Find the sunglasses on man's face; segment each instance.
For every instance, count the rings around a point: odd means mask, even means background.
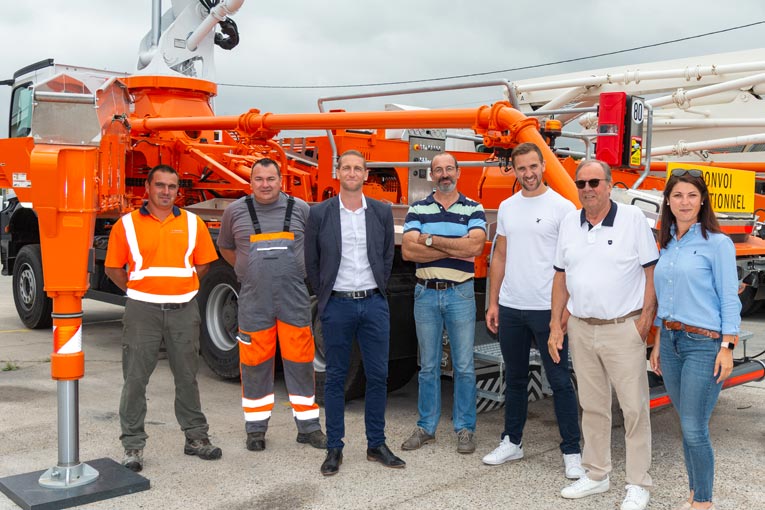
[[[600,182],[606,179],[590,179],[588,180],[575,180],[575,184],[578,189],[584,189],[585,185],[589,185],[589,187],[594,189],[598,187]]]
[[[700,170],[696,169],[684,169],[676,169],[672,170],[671,175],[676,176],[682,176],[687,174],[693,177],[702,177],[704,173]]]

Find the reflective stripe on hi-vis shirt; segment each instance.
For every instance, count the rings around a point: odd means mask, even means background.
[[[183,257],[183,267],[144,267],[144,261],[140,249],[138,238],[133,220],[132,214],[125,215],[122,219],[127,242],[134,264],[133,270],[129,273],[129,281],[137,281],[155,278],[192,278],[197,270],[190,260],[196,245],[198,220],[195,214],[185,211],[187,222],[187,247]],[[199,292],[195,290],[181,294],[159,294],[144,292],[128,286],[126,294],[129,298],[145,302],[158,303],[187,303]]]
[[[135,261],[135,266],[129,277],[130,280],[139,280],[145,277],[180,277],[187,278],[192,276],[196,268],[190,263],[190,258],[196,244],[197,224],[196,214],[186,212],[187,217],[188,247],[183,259],[185,266],[184,268],[172,267],[155,267],[143,268],[143,259],[140,252],[138,241],[131,213],[123,217],[123,223],[125,230],[127,240],[133,260]]]

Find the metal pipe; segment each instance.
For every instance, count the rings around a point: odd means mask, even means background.
[[[79,407],[78,380],[57,381],[58,434],[58,467],[70,467],[79,464]]]
[[[465,135],[454,133],[447,133],[446,138],[458,139],[471,141],[479,143],[483,142],[483,139],[481,137],[473,135]]]
[[[151,47],[154,48],[158,46],[161,34],[162,0],[152,0],[152,14],[151,37]]]
[[[690,101],[695,98],[706,96],[721,92],[749,87],[755,84],[765,82],[765,73],[762,73],[741,78],[690,90],[678,89],[675,93],[650,100],[646,102],[654,107],[662,106],[674,103],[680,108],[684,105],[690,106]]]
[[[426,93],[455,90],[462,90],[472,88],[480,88],[492,86],[504,86],[506,90],[508,99],[513,107],[518,110],[519,106],[517,96],[512,84],[507,80],[492,80],[481,82],[473,82],[458,84],[447,85],[394,90],[324,97],[318,99],[317,103],[320,112],[325,112],[324,107],[324,103],[333,101],[361,99],[367,98]],[[330,129],[326,130],[332,152],[332,159],[333,163],[332,176],[333,180],[337,178],[336,172],[337,148],[334,135]]]
[[[537,111],[545,111],[553,109],[557,109],[562,107],[574,100],[583,94],[587,92],[587,87],[575,87],[559,95],[539,108]]]
[[[684,155],[694,151],[742,145],[747,145],[761,143],[765,143],[765,132],[759,134],[742,136],[716,139],[693,142],[685,142],[681,141],[674,145],[663,146],[654,148],[650,151],[653,156],[668,155]]]
[[[598,107],[594,106],[595,107],[586,107],[576,108],[560,109],[542,110],[541,108],[537,110],[530,112],[523,113],[528,116],[545,116],[559,114],[585,113],[594,112],[598,112]]]
[[[588,159],[588,153],[586,152],[566,150],[567,149],[554,149],[555,154],[558,155],[569,156]]]
[[[731,128],[739,127],[743,128],[756,127],[765,127],[765,118],[760,118],[738,119],[734,118],[714,119],[688,119],[666,118],[659,118],[654,120],[654,127],[681,128],[718,128],[722,127]]]
[[[720,65],[692,66],[667,70],[653,71],[629,70],[619,73],[610,73],[594,76],[522,84],[516,83],[516,88],[520,93],[572,87],[590,87],[611,84],[621,84],[638,83],[653,80],[677,78],[683,78],[690,83],[694,80],[698,81],[704,77],[711,76],[717,77],[721,75],[765,70],[765,61],[755,61],[755,62]]]
[[[76,104],[95,104],[96,99],[94,94],[73,93],[59,92],[54,92],[35,90],[34,95],[34,100],[40,102],[50,102]]]
[[[248,173],[243,171],[244,175],[240,175],[236,170],[231,170],[224,166],[209,155],[198,149],[192,148],[188,148],[188,152],[210,165],[212,171],[235,183],[237,183],[243,186],[247,186],[250,182],[245,178]]]
[[[402,167],[419,167],[431,164],[431,160],[424,160],[415,162],[408,161],[390,162],[367,162],[367,168],[379,168]],[[469,167],[496,167],[500,166],[499,162],[495,160],[488,161],[458,161],[460,168]]]

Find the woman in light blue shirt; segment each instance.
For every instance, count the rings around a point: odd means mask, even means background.
[[[709,435],[709,421],[724,381],[730,375],[733,365],[732,353],[738,338],[741,306],[738,296],[738,281],[734,244],[721,230],[709,202],[709,194],[701,170],[674,169],[665,187],[659,236],[660,258],[653,273],[658,304],[656,340],[650,358],[652,369],[662,377],[681,424],[685,462],[689,480],[690,497],[678,506],[676,510],[713,509],[712,490],[714,471],[714,455]]]

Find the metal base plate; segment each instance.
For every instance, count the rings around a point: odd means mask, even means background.
[[[0,478],[0,491],[20,507],[26,510],[53,510],[62,509],[108,499],[150,489],[150,483],[148,479],[124,467],[110,458],[100,458],[86,463],[98,471],[99,475],[97,480],[86,485],[63,489],[54,489],[42,487],[38,482],[45,470]]]

